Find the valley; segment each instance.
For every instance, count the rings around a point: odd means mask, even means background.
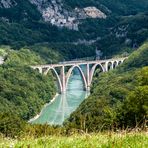
[[[24,147],[38,147],[53,146],[53,142],[57,146],[62,147],[75,145],[77,147],[94,147],[98,146],[98,140],[101,144],[100,147],[143,147],[147,147],[148,105],[148,4],[147,0],[85,0],[82,1],[78,0],[0,0],[0,147]],[[123,61],[117,61],[124,57],[128,57]],[[70,65],[65,64],[71,61]]]

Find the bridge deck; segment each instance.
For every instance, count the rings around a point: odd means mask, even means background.
[[[34,68],[38,68],[39,67],[43,68],[50,67],[55,67],[68,66],[79,65],[94,64],[98,63],[102,64],[108,62],[117,61],[126,59],[128,57],[123,57],[125,58],[121,58],[111,59],[101,60],[87,61],[68,61],[67,63],[67,61],[56,64],[49,64],[41,65],[31,66]]]

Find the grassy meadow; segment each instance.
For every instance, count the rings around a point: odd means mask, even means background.
[[[0,140],[0,148],[14,148],[12,147],[17,148],[148,148],[148,133],[146,132],[129,132],[131,133],[122,132],[116,133],[110,132],[106,133],[88,134],[76,135],[78,134],[67,137],[65,136],[53,136],[38,138],[25,137],[20,140],[16,139],[16,140],[1,137]]]

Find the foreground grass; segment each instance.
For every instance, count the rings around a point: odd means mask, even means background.
[[[67,137],[61,136],[52,136],[39,138],[35,139],[33,138],[27,137],[19,141],[20,140],[14,140],[6,138],[0,138],[0,148],[14,147],[17,148],[148,148],[148,135],[146,132],[143,132],[139,133],[104,133],[79,135],[75,135]]]

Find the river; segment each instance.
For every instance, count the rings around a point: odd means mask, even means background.
[[[83,82],[81,77],[77,69],[75,67],[74,71],[69,80],[67,89],[65,93],[57,95],[54,101],[46,105],[42,110],[40,114],[35,120],[31,121],[32,123],[45,124],[45,123],[53,125],[62,125],[62,124],[66,118],[68,118],[73,111],[75,111],[80,104],[89,94],[89,92],[85,91],[84,92],[83,86]]]

